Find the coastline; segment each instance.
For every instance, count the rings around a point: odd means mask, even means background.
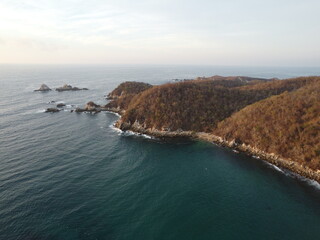
[[[248,155],[257,159],[265,161],[274,165],[277,167],[282,168],[288,170],[293,173],[306,178],[318,182],[320,185],[320,171],[315,171],[310,168],[291,160],[283,158],[273,153],[268,153],[251,146],[243,143],[241,145],[234,140],[230,141],[225,140],[219,136],[212,134],[203,132],[185,131],[164,131],[156,129],[147,129],[142,126],[137,122],[130,124],[121,122],[121,115],[122,111],[114,111],[109,108],[108,112],[116,113],[120,118],[114,123],[114,127],[115,127],[123,131],[130,131],[138,133],[152,136],[160,138],[169,138],[184,137],[196,140],[205,141],[211,143],[237,151],[244,153]]]

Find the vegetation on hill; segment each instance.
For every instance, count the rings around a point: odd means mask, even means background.
[[[239,89],[249,91],[268,91],[272,93],[274,95],[279,94],[285,91],[292,91],[300,88],[311,83],[319,81],[319,77],[313,76],[309,77],[301,77],[283,80],[277,80],[265,82],[259,84],[249,85],[239,87]]]
[[[293,79],[268,81],[256,79],[246,80],[237,77],[225,79],[216,76],[212,78],[201,78],[194,80],[166,84],[158,86],[144,85],[140,83],[124,83],[111,93],[112,100],[106,107],[120,107],[122,116],[117,125],[126,129],[137,126],[143,129],[148,129],[149,133],[155,132],[168,133],[179,133],[179,130],[193,132],[207,132],[206,136],[210,136],[214,138],[220,137],[226,141],[246,144],[260,151],[294,161],[296,163],[289,163],[289,168],[297,163],[300,167],[297,172],[301,173],[301,169],[308,169],[304,166],[320,171],[320,77],[302,77]],[[314,176],[307,171],[306,176]]]
[[[223,80],[232,81],[237,81],[249,83],[262,81],[267,82],[267,81],[276,80],[275,78],[270,79],[260,78],[251,77],[243,76],[230,76],[226,77],[217,75],[209,77],[199,77],[195,80],[208,80],[219,81]]]
[[[214,129],[217,123],[229,117],[233,113],[238,111],[248,105],[266,98],[272,95],[278,94],[287,91],[292,91],[313,81],[306,79],[298,79],[266,82],[262,81],[253,85],[243,86],[244,82],[239,80],[200,80],[188,81],[157,86],[146,90],[132,98],[131,103],[125,107],[126,111],[122,117],[122,122],[133,123],[137,121],[145,127],[149,128],[173,130],[185,130],[209,132]]]
[[[301,83],[314,79],[310,83],[296,91],[289,92],[285,92],[280,95],[271,97],[246,107],[218,124],[213,133],[228,140],[236,139],[241,142],[248,144],[266,152],[274,153],[283,157],[303,163],[314,169],[320,169],[320,78],[301,78]],[[292,86],[292,80],[286,80],[287,83]]]
[[[110,93],[109,92],[108,97],[114,98],[115,97],[119,97],[123,95],[123,94],[127,95],[128,94],[137,94],[147,89],[152,87],[152,85],[147,83],[141,82],[132,82],[128,81],[122,83],[115,89]]]
[[[152,87],[152,85],[146,83],[140,82],[125,82],[123,83],[122,83],[115,89],[110,93],[107,95],[107,99],[112,100],[104,107],[110,108],[117,109],[126,110],[131,101],[133,97],[142,92]]]

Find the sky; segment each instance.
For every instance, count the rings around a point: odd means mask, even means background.
[[[320,66],[320,0],[270,0],[266,1],[254,0],[111,0],[0,0],[0,63],[35,64],[180,64],[238,66]]]

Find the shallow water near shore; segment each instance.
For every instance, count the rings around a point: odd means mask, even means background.
[[[320,235],[320,186],[311,181],[294,176],[263,161],[205,142],[182,140],[163,140],[119,132],[111,126],[119,117],[107,112],[94,115],[85,113],[79,114],[63,111],[51,114],[42,112],[45,108],[54,106],[50,101],[61,101],[68,105],[82,105],[90,100],[102,104],[106,102],[103,96],[124,81],[143,81],[155,84],[160,84],[176,78],[183,79],[206,75],[246,75],[260,77],[293,77],[303,75],[320,75],[317,69],[253,68],[194,67],[170,66],[26,66],[0,65],[0,176],[0,239],[162,239],[317,239]],[[59,93],[54,91],[46,93],[32,92],[44,82],[50,87],[59,87],[66,83],[79,87],[87,87],[90,91],[68,92]]]

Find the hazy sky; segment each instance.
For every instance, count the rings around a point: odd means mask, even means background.
[[[320,66],[320,0],[270,0],[266,1],[252,0],[137,0],[6,0],[0,0],[0,63],[30,63],[137,64],[195,64],[218,65],[312,66]]]

